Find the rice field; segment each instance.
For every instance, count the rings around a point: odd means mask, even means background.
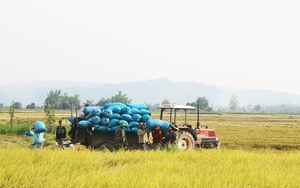
[[[55,188],[66,187],[271,187],[298,187],[300,183],[299,175],[300,171],[300,153],[295,151],[283,152],[277,152],[273,150],[243,151],[245,150],[204,150],[187,152],[175,151],[123,151],[111,153],[110,152],[65,150],[37,150],[33,151],[25,148],[21,149],[4,149],[0,148],[0,159],[2,168],[0,170],[0,187],[51,187]]]
[[[300,115],[268,114],[202,114],[201,119],[201,127],[207,126],[216,130],[222,145],[221,150],[207,149],[202,149],[186,152],[176,150],[146,151],[128,151],[110,152],[94,150],[90,151],[82,148],[59,150],[54,147],[54,134],[46,134],[47,141],[43,150],[31,150],[27,148],[32,138],[14,134],[0,134],[0,159],[1,163],[0,174],[0,187],[173,187],[273,187],[299,187],[300,181],[298,177],[300,173]],[[196,125],[196,119],[189,114],[190,124]],[[6,126],[4,118],[1,113],[0,120],[2,128]],[[23,113],[15,116],[21,119],[28,116]],[[69,114],[61,114],[59,118],[66,118]],[[158,114],[153,114],[153,117],[158,117]],[[182,115],[178,120],[183,121]],[[67,127],[68,122],[64,122]],[[42,117],[41,114],[36,116]]]

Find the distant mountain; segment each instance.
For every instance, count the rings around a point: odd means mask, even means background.
[[[52,90],[61,90],[62,94],[66,93],[70,96],[73,96],[78,93],[81,101],[92,100],[96,102],[103,98],[109,98],[115,95],[120,91],[124,94],[126,94],[128,98],[132,99],[132,103],[148,103],[153,104],[160,103],[165,99],[177,104],[185,104],[188,102],[195,102],[198,97],[206,97],[211,105],[228,107],[230,98],[234,93],[238,98],[239,106],[256,105],[296,104],[295,105],[300,104],[300,95],[270,91],[271,90],[246,90],[222,88],[202,83],[192,82],[174,82],[164,78],[155,80],[131,82],[119,84],[100,83],[90,82],[51,81],[35,82],[19,85],[0,86],[0,103],[3,103],[6,107],[10,105],[12,101],[21,102],[23,106],[25,106],[33,102],[38,106],[41,106],[46,98],[48,93]]]

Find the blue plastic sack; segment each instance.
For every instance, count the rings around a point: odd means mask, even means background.
[[[100,118],[99,116],[94,116],[90,118],[89,117],[88,121],[93,124],[96,125],[94,124],[99,124],[101,119]]]
[[[91,112],[94,107],[92,106],[87,106],[86,108],[85,106],[83,112],[86,117],[90,112],[91,114]],[[81,108],[80,109],[81,111]]]
[[[140,110],[136,108],[131,108],[131,114],[141,114]]]
[[[34,133],[39,133],[46,132],[46,128],[44,123],[41,121],[36,121],[34,124]]]
[[[75,116],[70,116],[67,118],[69,121],[69,122],[73,123],[75,118],[77,117]]]
[[[109,130],[111,131],[115,131],[121,127],[117,126],[112,126],[114,127],[110,127]]]
[[[121,108],[123,107],[117,106],[111,106],[106,109],[108,109],[112,110],[113,114],[114,113],[120,114],[121,112]]]
[[[137,133],[138,129],[138,127],[132,127],[131,130],[131,132],[136,133]]]
[[[152,118],[151,117],[151,116],[147,114],[143,114],[145,115],[142,115],[141,120],[144,124],[145,123]]]
[[[149,107],[142,103],[143,104],[132,104],[126,103],[126,107],[127,106],[131,108],[136,108],[140,110],[141,109],[147,109],[148,111]]]
[[[90,123],[90,122],[86,120],[83,120],[79,122],[78,123],[79,128],[83,129],[87,129],[87,128]]]
[[[129,123],[129,127],[131,128],[136,127],[138,127],[139,123],[140,122],[133,121]]]
[[[123,103],[119,102],[116,102],[112,103],[107,103],[103,105],[104,109],[106,109],[111,106],[120,106],[121,108],[125,106],[127,106]]]
[[[121,115],[117,113],[113,113],[111,117],[111,119],[117,119],[121,120],[122,118],[122,116]]]
[[[26,136],[33,136],[34,132],[33,134],[33,130],[32,132],[30,129],[28,130],[23,134]]]
[[[109,123],[108,124],[109,129],[110,128],[115,126],[119,126],[119,121],[121,120],[115,119],[110,119]]]
[[[134,120],[133,119],[131,115],[127,114],[122,114],[122,119],[128,121],[126,122],[130,122]]]
[[[108,126],[96,125],[94,127],[95,132],[96,131],[106,132],[110,131],[110,128]]]
[[[131,108],[127,106],[123,106],[125,107],[121,108],[121,114],[132,114]]]
[[[131,116],[133,120],[134,121],[139,122],[140,121],[142,116],[139,114],[132,114],[132,116]]]
[[[129,127],[125,127],[124,131],[127,132],[131,132],[131,129]]]
[[[102,117],[112,118],[111,117],[113,113],[112,112],[112,110],[108,109],[107,109],[106,109],[102,111],[100,115]]]
[[[154,118],[155,119],[151,119],[146,122],[146,126],[148,130],[148,131],[152,131],[156,125],[160,126],[163,133],[167,133],[168,131],[169,125],[170,127],[169,122],[162,120]]]
[[[102,125],[108,125],[110,121],[110,119],[105,117],[102,117],[99,124]]]
[[[89,119],[95,116],[100,116],[101,110],[98,108],[93,108],[91,112],[86,116],[86,119]]]
[[[145,109],[140,109],[140,112],[142,115],[146,114],[151,115],[151,112],[149,110]]]

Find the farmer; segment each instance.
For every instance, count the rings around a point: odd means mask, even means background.
[[[160,126],[156,125],[153,130],[152,132],[153,142],[153,148],[156,149],[161,149],[162,143],[162,131]]]
[[[66,129],[62,124],[62,120],[59,120],[59,125],[56,130],[56,141],[58,145],[59,146],[63,148],[63,141],[66,137]]]
[[[117,150],[122,149],[127,150],[128,148],[128,144],[124,129],[125,129],[126,124],[122,122],[119,124],[119,128],[115,131],[115,146]]]
[[[195,140],[199,139],[197,138],[197,134],[195,129],[192,125],[188,124],[187,126],[194,139]]]
[[[179,129],[173,125],[170,125],[168,128],[168,132],[166,133],[164,138],[163,139],[163,145],[174,144],[176,144],[177,136],[177,132]]]
[[[90,150],[91,148],[92,150],[92,135],[93,127],[92,123],[89,122],[86,130],[85,137],[85,142],[86,148]]]
[[[86,119],[86,115],[85,117],[84,112],[85,107],[91,106],[89,105],[91,104],[87,103],[83,106],[82,106],[77,114],[78,122],[81,120]]]
[[[148,139],[147,130],[147,129],[143,123],[144,122],[140,122],[138,126],[138,130],[137,132],[140,148],[142,150],[146,150],[147,146]]]
[[[43,143],[45,139],[43,138],[44,134],[44,132],[36,133],[35,131],[33,134],[32,141],[30,145],[31,150],[32,149],[36,149],[35,148],[36,145],[38,149],[42,149],[43,147]],[[32,129],[34,130],[34,126]]]
[[[71,138],[71,139],[74,143],[75,139],[76,133],[78,126],[78,122],[80,122],[80,121],[85,119],[86,118],[84,114],[84,110],[86,106],[87,107],[91,105],[88,103],[86,103],[83,107],[82,106],[76,116],[76,118],[73,118],[72,123],[72,125],[70,131],[69,130],[68,134]]]

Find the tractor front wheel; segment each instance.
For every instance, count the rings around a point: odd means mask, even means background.
[[[194,141],[194,140],[191,134],[187,132],[180,132],[179,137],[177,142],[177,146],[179,149],[184,151],[189,150],[193,150],[195,146]]]

